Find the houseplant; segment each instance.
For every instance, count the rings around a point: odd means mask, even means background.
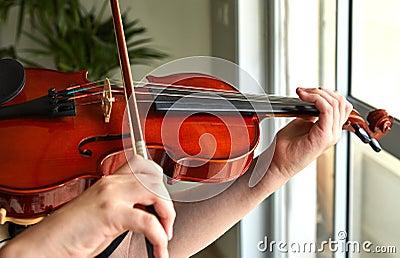
[[[37,63],[38,57],[51,57],[54,63],[55,69],[62,71],[88,70],[89,79],[98,79],[108,75],[111,71],[119,66],[119,62],[115,40],[112,17],[105,15],[105,11],[108,6],[108,1],[104,0],[98,11],[94,8],[87,10],[79,0],[56,0],[48,1],[26,0],[5,0],[0,2],[0,21],[5,22],[9,17],[9,12],[13,7],[18,9],[15,45],[0,48],[0,57],[8,56],[19,59],[26,65],[40,67],[41,63]],[[127,45],[131,64],[148,64],[152,61],[166,57],[165,53],[148,46],[152,39],[143,36],[146,29],[139,25],[139,20],[128,20],[126,10],[122,15]],[[17,42],[24,36],[35,42],[38,47],[19,48]]]

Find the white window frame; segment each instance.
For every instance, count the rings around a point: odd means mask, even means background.
[[[348,232],[349,239],[355,239],[359,238],[351,231],[353,221],[351,219],[356,211],[351,196],[355,195],[351,182],[353,180],[351,171],[352,167],[350,156],[352,151],[348,132],[346,135],[346,141],[342,141],[342,143],[337,145],[336,149],[335,166],[335,212],[334,216],[335,220],[335,237],[342,230]],[[351,60],[352,38],[352,0],[337,0],[337,83],[338,89],[353,105],[354,107],[364,118],[373,107],[372,107],[353,97],[350,92],[351,86]],[[398,141],[400,129],[400,121],[396,119],[392,128],[392,132],[380,140],[380,144],[383,149],[394,156],[400,159],[400,145],[398,145]],[[351,255],[346,253],[336,252],[334,258],[348,257]]]
[[[349,147],[349,134],[345,131],[342,136],[342,140],[335,146],[335,170],[334,205],[334,228],[333,237],[338,236],[339,232],[342,231],[348,232],[348,182],[349,160],[349,156],[350,152]],[[349,82],[349,27],[350,23],[349,16],[350,8],[348,0],[337,0],[337,49],[336,53],[337,57],[336,70],[336,80],[338,92],[344,96],[348,96]],[[346,253],[338,252],[334,252],[334,258],[342,258],[346,257]]]
[[[297,60],[298,65],[303,58],[300,53],[293,50],[289,58],[288,53],[287,27],[285,23],[289,10],[285,9],[285,2],[280,0],[260,1],[237,0],[239,13],[238,17],[239,35],[238,54],[240,67],[248,71],[258,81],[267,85],[266,92],[284,96],[289,94],[294,96],[296,86],[300,86],[299,81],[308,85],[318,85],[318,79],[311,76],[292,74],[290,80],[288,76],[288,59]],[[316,207],[317,203],[316,196],[316,166],[314,162],[306,170],[301,172],[287,184],[277,191],[256,209],[243,219],[240,224],[240,235],[241,257],[289,257],[310,257],[311,253],[302,254],[286,253],[276,250],[272,253],[263,253],[257,250],[257,243],[266,236],[271,240],[278,242],[282,240],[288,243],[297,241],[316,242]],[[246,42],[260,42],[262,33],[259,26],[262,20],[260,9],[265,9],[264,19],[268,19],[267,26],[263,31],[270,30],[266,34],[269,38],[264,39],[266,52],[264,56],[267,72],[267,76],[260,72],[263,62],[259,59],[263,52],[261,48],[263,44],[258,44],[254,47],[249,48]],[[304,24],[298,24],[303,19],[295,20],[296,26],[303,27],[312,27],[316,20],[303,20]],[[302,43],[318,53],[318,47],[307,42],[305,38],[297,37],[297,43]],[[288,122],[283,119],[276,119],[276,129],[283,126]],[[304,72],[311,74],[318,69],[310,66],[309,70]],[[297,72],[302,68],[295,65],[291,68]],[[312,6],[316,2],[306,1]],[[304,2],[300,3],[294,2],[304,7]],[[254,69],[255,64],[262,64]],[[313,38],[307,37],[312,42]],[[245,23],[251,20],[251,24]],[[317,37],[317,28],[315,28]]]

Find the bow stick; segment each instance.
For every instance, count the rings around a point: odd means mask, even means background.
[[[125,93],[129,122],[130,133],[132,142],[132,146],[134,154],[140,155],[146,159],[148,158],[146,149],[146,145],[144,139],[142,131],[141,126],[135,93],[128,53],[120,10],[118,0],[110,0],[111,6],[117,45],[118,49],[121,72]]]
[[[141,156],[146,159],[148,158],[146,146],[141,127],[134,87],[127,48],[122,21],[118,0],[110,0],[111,7],[114,26],[121,70],[127,106],[126,105],[129,121],[129,126],[132,144],[133,153]],[[149,258],[153,258],[153,247],[146,237],[147,254]],[[119,241],[120,243],[128,232],[125,232],[113,242],[117,242],[117,247]],[[147,209],[152,211],[152,206]]]

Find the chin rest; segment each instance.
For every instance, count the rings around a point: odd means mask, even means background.
[[[17,61],[13,59],[7,59],[0,59],[0,105],[5,103],[11,100],[20,93],[24,86],[25,82],[25,76],[24,67]]]

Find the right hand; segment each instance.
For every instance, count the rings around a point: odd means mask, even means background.
[[[172,236],[173,224],[176,216],[172,201],[164,197],[170,197],[162,181],[162,171],[160,167],[150,160],[146,160],[139,156],[135,156],[130,162],[130,165],[126,164],[111,175],[102,178],[82,194],[49,216],[38,224],[29,228],[9,242],[1,251],[6,258],[8,254],[15,257],[92,257],[100,253],[119,235],[128,230],[139,233],[143,233],[149,241],[153,244],[155,257],[168,257],[167,245]],[[145,211],[140,207],[153,205],[158,217]],[[18,248],[21,253],[14,253]],[[132,175],[131,168],[135,176]],[[146,188],[151,187],[151,191]]]

